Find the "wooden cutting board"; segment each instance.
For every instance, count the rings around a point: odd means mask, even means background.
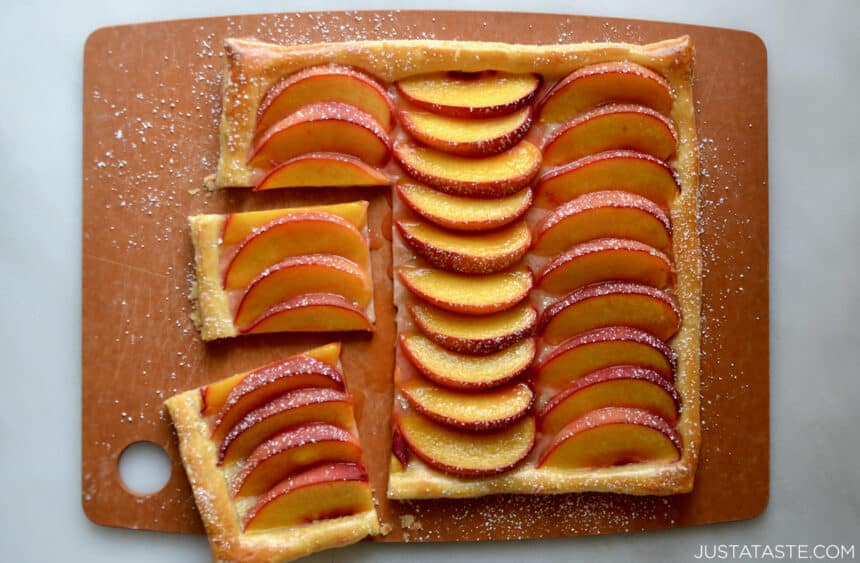
[[[267,335],[203,344],[189,321],[193,255],[185,218],[190,214],[264,209],[319,201],[372,200],[371,225],[375,230],[376,300],[390,295],[388,222],[390,196],[385,189],[316,193],[290,189],[258,194],[237,190],[207,193],[202,178],[215,171],[223,39],[244,36],[288,44],[326,41],[427,38],[539,43],[594,41],[650,42],[689,33],[697,46],[695,88],[702,162],[701,217],[704,264],[702,364],[703,442],[695,491],[672,497],[633,497],[605,494],[487,497],[478,499],[389,502],[384,496],[390,434],[387,414],[391,399],[391,360],[385,352],[394,346],[391,297],[376,310],[382,329],[371,339],[354,335],[343,340],[348,382],[357,400],[357,414],[382,515],[394,530],[381,541],[442,541],[535,538],[644,530],[751,518],[764,511],[769,491],[768,189],[766,49],[757,37],[746,32],[676,24],[558,15],[467,12],[335,12],[213,18],[102,28],[91,35],[85,46],[83,123],[82,502],[89,519],[102,525],[199,534],[202,530],[162,401],[166,397],[330,340],[327,336]],[[161,491],[144,497],[130,492],[119,479],[118,458],[127,446],[142,439],[164,446],[174,465],[169,482]]]

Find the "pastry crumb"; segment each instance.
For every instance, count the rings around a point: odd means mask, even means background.
[[[423,526],[419,520],[417,520],[415,516],[410,514],[405,515],[400,516],[401,527],[405,529],[422,530]]]

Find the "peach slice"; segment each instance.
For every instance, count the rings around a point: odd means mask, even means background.
[[[447,473],[468,476],[486,476],[501,473],[511,469],[528,456],[534,446],[535,436],[535,419],[529,416],[501,430],[477,433],[451,429],[416,414],[397,413],[397,424],[404,439],[413,453],[430,466]]]
[[[536,277],[538,286],[551,293],[565,293],[595,282],[614,280],[636,282],[656,287],[662,289],[671,284],[674,278],[674,270],[670,259],[663,253],[652,247],[636,241],[624,239],[604,238],[581,243],[560,255],[544,266]]]
[[[251,373],[242,379],[232,388],[213,423],[212,439],[221,440],[241,418],[251,411],[275,397],[286,392],[307,387],[330,388],[340,390],[344,388],[343,377],[338,369],[317,359],[307,356],[295,356],[284,361],[267,366]]]
[[[344,392],[329,388],[313,387],[305,387],[290,391],[274,398],[244,415],[229,431],[221,442],[218,451],[218,464],[227,464],[246,457],[261,444],[276,434],[290,427],[312,422],[327,423],[343,428],[350,428],[354,427],[353,409],[351,400]]]
[[[534,339],[526,338],[501,351],[486,355],[466,355],[450,351],[439,346],[421,335],[401,336],[400,341],[401,349],[412,364],[425,376],[438,385],[455,390],[481,390],[500,386],[519,376],[527,370],[535,356],[536,348]]]
[[[531,233],[524,221],[492,231],[472,234],[451,232],[420,221],[398,221],[396,225],[399,233],[408,246],[431,265],[447,270],[470,274],[488,274],[503,270],[517,263],[527,252],[531,244]]]
[[[632,150],[651,155],[665,161],[674,154],[677,148],[678,138],[673,123],[663,115],[647,107],[627,104],[612,104],[607,106],[600,107],[575,117],[554,132],[547,141],[544,147],[544,165],[552,166],[573,161],[588,155],[609,150],[623,149]]]
[[[258,108],[256,128],[258,133],[263,131],[278,121],[308,105],[324,102],[338,102],[351,105],[370,115],[387,131],[391,128],[393,121],[393,104],[383,88],[372,78],[366,74],[353,68],[336,65],[326,65],[307,68],[285,77],[268,89]]]
[[[563,390],[551,398],[541,410],[538,416],[540,431],[545,434],[554,435],[570,422],[591,411],[608,406],[637,408],[662,417],[671,424],[676,423],[679,413],[680,399],[674,387],[658,372],[648,369],[631,366],[613,366],[589,374],[573,382]]]
[[[380,171],[366,164],[357,158],[349,155],[335,153],[318,152],[296,156],[275,167],[257,182],[254,191],[284,188],[317,187],[387,186],[392,181]]]
[[[652,108],[661,113],[668,115],[673,105],[673,93],[670,85],[664,77],[646,67],[626,61],[618,61],[590,65],[578,69],[554,85],[540,104],[539,119],[544,122],[559,123],[564,122],[585,110],[610,102],[625,102],[639,104]]]
[[[329,254],[310,254],[291,257],[267,269],[247,287],[237,308],[234,323],[241,328],[251,323],[262,314],[284,301],[310,293],[330,293],[340,295],[363,309],[371,299],[372,289],[368,274],[354,262],[340,256]]]
[[[456,117],[483,118],[507,114],[529,105],[535,96],[542,80],[535,74],[515,74],[493,71],[471,73],[457,72],[440,72],[410,77],[396,83],[397,90],[402,97],[414,105],[435,113]]]
[[[263,442],[250,454],[245,464],[232,480],[232,491],[234,496],[256,496],[264,494],[286,477],[301,469],[323,462],[342,462],[361,463],[361,447],[356,437],[344,429],[325,423],[310,423],[287,430]]]
[[[536,366],[536,385],[557,388],[568,384],[592,372],[615,365],[630,365],[650,369],[659,373],[669,381],[673,381],[677,360],[674,350],[656,336],[634,328],[623,326],[617,326],[598,329],[574,336],[559,345],[539,361]]]
[[[213,383],[201,389],[201,397],[203,406],[201,410],[201,416],[207,417],[216,414],[223,406],[232,390],[240,381],[253,374],[282,369],[284,362],[291,362],[294,357],[309,357],[320,361],[337,370],[341,349],[341,345],[338,341],[309,350],[299,355],[276,362],[271,363],[256,369],[240,373]],[[263,375],[254,377],[267,377]]]
[[[653,202],[641,196],[621,191],[605,191],[585,194],[560,206],[544,217],[536,227],[534,252],[544,256],[558,255],[576,245],[590,240],[602,238],[622,238],[635,240],[662,250],[671,247],[672,228],[669,216]]]
[[[373,324],[364,311],[340,295],[328,293],[311,293],[292,298],[277,305],[270,309],[249,326],[239,328],[241,333],[304,332],[369,331],[373,331]]]
[[[538,329],[549,344],[556,344],[574,335],[599,328],[622,325],[646,331],[663,340],[669,340],[680,328],[680,311],[672,298],[662,291],[649,286],[624,282],[605,282],[580,288],[549,306],[541,316]]]
[[[309,211],[297,211],[276,219],[255,232],[243,241],[229,263],[224,273],[224,289],[245,288],[269,267],[293,256],[312,254],[335,254],[351,260],[363,268],[367,266],[369,258],[368,245],[363,235],[353,224],[338,216],[330,213]]]
[[[396,419],[393,420],[391,452],[392,450],[392,462],[389,466],[394,465],[399,466],[401,470],[407,466],[409,461],[409,449],[396,423]]]
[[[664,162],[650,155],[633,151],[615,150],[587,156],[564,165],[551,169],[540,176],[537,183],[537,205],[544,207],[553,207],[571,200],[586,193],[609,190],[620,190],[630,192],[647,198],[663,208],[668,208],[680,191],[680,184],[673,170]]]
[[[501,312],[483,316],[473,316],[454,313],[423,304],[415,304],[408,308],[414,322],[424,335],[437,344],[452,351],[468,354],[488,354],[499,351],[512,345],[518,341],[533,334],[537,321],[537,312],[531,304],[525,302],[513,308]]]
[[[519,142],[528,131],[531,124],[531,110],[529,106],[509,114],[481,119],[451,117],[418,110],[409,109],[398,112],[401,125],[410,135],[423,144],[439,150],[465,156],[487,156],[507,150]]]
[[[441,388],[424,381],[412,379],[400,386],[400,390],[415,410],[427,417],[443,425],[469,430],[480,431],[498,429],[509,425],[524,417],[529,411],[534,399],[534,393],[526,383],[518,383],[498,389],[479,393],[464,393]]]
[[[541,163],[541,151],[534,145],[526,140],[503,152],[486,158],[471,158],[451,154],[409,143],[399,143],[394,150],[395,157],[407,173],[416,180],[432,186],[448,194],[470,197],[496,198],[510,195],[526,187],[539,171]]]
[[[646,411],[629,408],[607,407],[590,412],[571,422],[560,431],[544,451],[538,463],[538,467],[552,467],[564,469],[575,469],[609,467],[634,463],[670,463],[679,460],[682,447],[680,434],[663,419]]]
[[[397,186],[397,192],[404,203],[417,214],[440,226],[459,231],[488,230],[506,225],[521,217],[529,208],[533,199],[533,191],[528,187],[511,195],[494,199],[492,205],[488,205],[486,199],[464,197],[447,194],[424,185],[409,183],[402,183]]]
[[[329,152],[349,154],[358,158],[371,165],[378,166],[386,162],[390,153],[390,143],[386,131],[368,114],[350,105],[333,102],[326,102],[303,107],[272,125],[255,145],[248,160],[249,166],[268,168],[306,153]]]
[[[332,463],[315,467],[285,479],[264,495],[248,512],[243,530],[247,532],[307,524],[318,521],[366,512],[373,508],[371,491],[365,470],[360,465],[353,463]]]
[[[349,203],[258,211],[234,213],[227,215],[221,234],[221,246],[228,246],[240,243],[250,235],[276,220],[291,214],[301,212],[323,212],[339,216],[355,226],[360,231],[366,226],[368,201],[355,201]]]
[[[482,315],[506,310],[518,304],[528,295],[533,283],[533,278],[529,269],[520,269],[481,276],[458,274],[430,268],[410,268],[400,267],[397,271],[400,281],[414,294],[421,299],[447,311],[475,315]]]

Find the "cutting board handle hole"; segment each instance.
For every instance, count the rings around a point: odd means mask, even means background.
[[[148,441],[138,441],[127,446],[120,455],[118,462],[118,468],[123,485],[132,493],[138,495],[149,495],[157,492],[164,488],[170,477],[172,470],[172,463],[165,450],[158,444]]]

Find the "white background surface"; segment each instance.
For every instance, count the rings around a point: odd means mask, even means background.
[[[675,2],[571,1],[553,0],[524,4],[507,0],[445,0],[415,4],[389,1],[341,4],[326,0],[228,2],[223,0],[180,3],[175,0],[59,2],[3,1],[0,29],[3,44],[0,131],[3,200],[0,206],[0,312],[0,346],[4,347],[0,415],[0,477],[4,490],[0,512],[0,562],[57,561],[207,561],[210,555],[204,538],[109,529],[90,524],[80,507],[80,221],[82,60],[85,37],[99,26],[164,19],[281,11],[413,8],[522,10],[662,20],[745,29],[761,35],[769,50],[772,400],[771,503],[764,515],[752,521],[698,528],[619,536],[491,544],[403,545],[362,545],[318,555],[307,561],[528,561],[688,561],[705,544],[860,544],[860,442],[858,428],[860,320],[860,96],[860,2]]]

